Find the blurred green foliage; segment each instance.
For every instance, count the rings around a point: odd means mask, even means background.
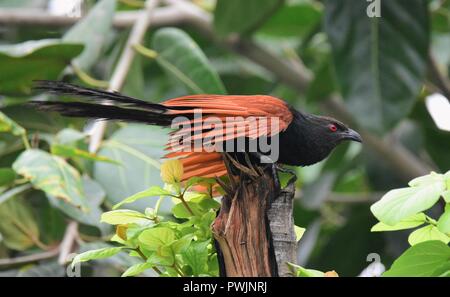
[[[70,27],[27,26],[7,25],[0,29],[0,256],[3,260],[51,250],[62,242],[68,222],[78,221],[78,252],[90,251],[76,261],[97,260],[83,264],[82,275],[154,275],[152,266],[170,267],[161,272],[168,275],[217,275],[215,255],[208,232],[217,205],[202,205],[203,198],[195,197],[189,204],[197,213],[194,217],[175,199],[139,199],[128,205],[128,212],[112,210],[113,206],[128,197],[152,187],[163,187],[159,169],[167,130],[142,125],[121,123],[110,123],[98,153],[88,153],[90,122],[40,113],[23,104],[30,100],[58,99],[46,94],[36,94],[30,89],[34,79],[61,79],[83,84],[81,72],[101,81],[109,81],[130,30],[112,27],[114,13],[138,9],[112,0],[85,1],[87,16]],[[450,132],[438,129],[426,109],[424,98],[438,89],[427,73],[430,55],[436,61],[443,76],[447,81],[450,62],[450,1],[400,0],[382,1],[380,18],[367,18],[365,1],[343,0],[260,0],[256,1],[202,0],[192,2],[204,13],[211,13],[212,25],[207,29],[178,23],[148,30],[142,45],[148,50],[135,58],[122,91],[128,95],[155,102],[191,93],[268,94],[282,98],[297,108],[317,114],[331,96],[341,96],[356,125],[384,138],[389,144],[405,146],[413,156],[442,174],[450,169]],[[370,228],[377,223],[368,207],[391,189],[403,187],[407,181],[395,165],[387,162],[366,143],[341,146],[325,161],[311,167],[297,169],[299,179],[294,216],[297,224],[307,229],[299,243],[298,262],[301,266],[325,271],[336,270],[340,276],[355,276],[368,266],[367,255],[377,253],[388,268],[401,255],[386,275],[407,275],[402,263],[415,261],[423,251],[436,250],[435,263],[448,259],[448,246],[438,241],[413,240],[414,246],[409,248],[407,238],[409,231],[371,232]],[[304,93],[287,85],[277,73],[247,58],[244,52],[224,46],[224,39],[237,37],[252,41],[269,50],[290,66],[303,68],[313,79]],[[0,265],[0,275],[65,275],[56,255],[46,259],[18,265]],[[448,234],[448,210],[426,191],[429,203],[411,209],[407,214],[440,218],[431,227]],[[45,8],[48,1],[23,1],[0,1],[0,8]],[[410,228],[418,228],[417,220],[386,216],[375,210],[375,215],[384,224],[405,224]],[[113,212],[135,219],[114,231]],[[446,275],[449,265],[438,268],[427,266],[423,275]],[[298,275],[315,275],[321,271],[300,268]],[[119,241],[125,227],[126,237],[118,246],[109,242],[112,236]],[[142,246],[144,256],[152,261],[143,262],[135,249]]]

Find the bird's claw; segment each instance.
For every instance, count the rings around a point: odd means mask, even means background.
[[[287,173],[292,175],[291,180],[295,181],[297,180],[297,176],[295,171],[292,169],[283,167],[280,165],[275,163],[275,166],[278,171],[285,173]]]
[[[282,192],[281,185],[278,175],[278,172],[288,173],[292,175],[287,184],[289,185],[293,183],[297,180],[297,176],[294,170],[287,168],[285,168],[280,165],[276,163],[272,163],[271,167],[274,181],[274,186],[277,193],[276,197]]]
[[[246,151],[244,154],[245,160],[250,169],[251,169],[256,176],[260,176],[264,175],[264,173],[262,169],[258,166],[255,167],[251,161],[248,153]]]
[[[245,161],[247,166],[240,163],[236,160],[228,153],[224,151],[224,158],[228,161],[237,169],[248,176],[253,180],[257,179],[256,178],[264,175],[264,169],[259,166],[254,166],[249,157],[248,153],[244,153]],[[291,169],[283,167],[275,162],[273,162],[269,159],[272,162],[265,162],[270,166],[272,175],[274,182],[274,188],[277,193],[277,197],[281,191],[281,184],[278,176],[278,172],[288,173],[292,175],[287,184],[293,184],[297,179],[295,171]],[[269,158],[268,157],[257,153],[258,154],[254,155],[262,160],[263,157]],[[225,162],[227,168],[231,173],[228,162]],[[232,189],[236,187],[232,185]]]
[[[225,152],[224,153],[226,159],[230,161],[233,165],[233,166],[253,179],[261,175],[255,168],[252,164],[247,154],[246,152],[245,154],[245,158],[246,162],[249,167],[247,167],[241,164],[232,157],[229,153]]]

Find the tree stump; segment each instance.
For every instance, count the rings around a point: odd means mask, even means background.
[[[293,214],[293,206],[295,191],[295,182],[296,178],[289,180],[288,185],[284,188],[276,199],[272,202],[267,214],[270,226],[270,230],[272,235],[272,239],[278,270],[278,276],[283,277],[293,276],[286,263],[289,262],[295,264],[297,263],[297,244]]]
[[[255,177],[242,172],[237,176],[232,173],[236,171],[227,166],[230,179],[230,187],[225,189],[227,193],[222,199],[222,206],[216,219],[212,225],[212,229],[216,242],[221,276],[234,277],[255,277],[290,276],[286,262],[296,263],[296,240],[292,213],[293,207],[293,200],[295,188],[293,178],[289,183],[287,187],[280,192],[275,189],[275,184],[271,170],[258,170],[261,174]]]

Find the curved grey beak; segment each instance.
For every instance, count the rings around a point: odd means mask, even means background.
[[[362,143],[362,139],[359,133],[349,128],[348,130],[343,133],[343,138],[345,139],[354,141]]]

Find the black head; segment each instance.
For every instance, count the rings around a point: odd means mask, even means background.
[[[308,115],[303,115],[306,119],[306,123],[308,126],[308,131],[314,132],[309,136],[313,138],[319,137],[319,142],[326,142],[333,146],[333,148],[341,142],[347,140],[359,142],[363,142],[361,136],[355,131],[351,129],[347,126],[341,122],[333,118],[324,116]]]
[[[282,159],[284,158],[287,160],[280,160],[281,163],[304,166],[313,164],[325,159],[338,144],[344,141],[351,141],[362,142],[362,138],[358,133],[339,121],[330,117],[311,115],[298,112],[294,112],[294,119],[290,126],[286,131],[286,135],[280,138],[280,150],[283,151],[283,139],[291,139],[286,145],[285,154],[280,154]],[[291,143],[294,138],[296,143]],[[293,157],[288,157],[290,153]]]

